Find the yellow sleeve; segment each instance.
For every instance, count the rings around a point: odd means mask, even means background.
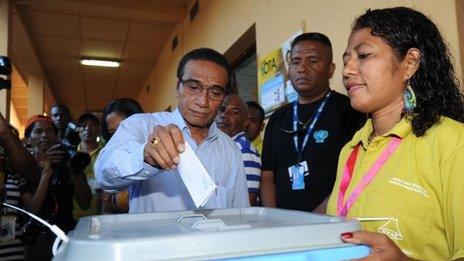
[[[449,158],[444,160],[441,169],[443,189],[443,212],[445,224],[445,232],[449,249],[452,254],[452,260],[460,258],[464,258],[464,188],[464,146],[459,147]]]

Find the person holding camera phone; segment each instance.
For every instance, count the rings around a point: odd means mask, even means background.
[[[50,161],[43,159],[38,159],[39,166],[43,169],[38,186],[34,189],[27,179],[14,171],[11,167],[11,162],[19,159],[11,155],[0,145],[0,150],[2,150],[7,160],[4,165],[5,181],[5,194],[3,198],[3,202],[25,209],[33,214],[37,214],[42,207],[47,193],[49,182],[52,172]],[[27,220],[24,215],[22,215],[17,211],[11,208],[6,207],[2,207],[1,214],[7,221],[11,227],[14,227],[14,232],[8,230],[5,236],[2,224],[2,234],[0,237],[0,260],[24,260],[25,256],[24,253],[23,232],[23,228]],[[18,138],[20,133],[12,126],[8,124],[11,134]]]
[[[55,224],[67,233],[74,228],[75,222],[72,213],[74,195],[80,208],[85,209],[89,209],[92,196],[90,188],[84,175],[83,171],[90,162],[90,156],[82,152],[76,152],[74,148],[59,142],[58,137],[58,131],[51,118],[46,116],[36,115],[30,118],[27,122],[25,130],[25,135],[28,146],[34,156],[40,161],[49,161],[52,167],[52,174],[50,178],[48,190],[44,204],[38,215],[46,220],[50,223]],[[28,255],[41,260],[46,259],[51,257],[51,245],[53,242],[54,236],[47,228],[35,226],[34,222],[26,234],[26,241],[28,241]]]
[[[82,217],[101,214],[102,205],[101,194],[101,190],[97,183],[93,169],[95,161],[103,147],[103,142],[100,142],[99,138],[100,130],[100,122],[98,118],[91,113],[84,113],[79,118],[77,122],[77,127],[81,141],[78,145],[77,151],[88,153],[91,158],[91,162],[84,170],[85,177],[92,193],[92,198],[90,206],[87,210],[80,208],[76,196],[74,200],[73,215],[76,220]]]
[[[60,104],[56,104],[51,107],[50,112],[50,116],[52,120],[58,131],[58,138],[62,143],[70,145],[75,147],[79,144],[80,140],[79,134],[77,130],[77,126],[73,123],[71,113],[68,107],[64,105]]]

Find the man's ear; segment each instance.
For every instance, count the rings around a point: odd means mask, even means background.
[[[260,131],[263,131],[265,124],[266,123],[262,122],[260,127]]]
[[[335,63],[331,63],[329,70],[329,79],[330,79],[332,78],[335,71],[336,67]]]
[[[244,129],[246,129],[250,123],[250,121],[249,117],[245,116],[244,117],[244,122],[243,126],[244,124]]]
[[[180,82],[178,78],[176,85],[176,90],[175,97],[176,99],[180,97]]]
[[[410,48],[407,52],[403,61],[405,62],[406,69],[405,74],[405,81],[409,80],[416,72],[419,68],[420,66],[421,52],[419,49],[415,48]]]

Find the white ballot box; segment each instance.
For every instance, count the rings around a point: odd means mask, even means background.
[[[223,259],[234,260],[344,260],[368,256],[369,248],[365,246],[358,246],[342,243],[340,233],[357,230],[361,227],[357,220],[339,218],[298,211],[254,207],[252,208],[204,210],[132,214],[105,215],[88,217],[80,219],[74,231],[69,233],[69,242],[60,246],[54,260],[213,260]]]

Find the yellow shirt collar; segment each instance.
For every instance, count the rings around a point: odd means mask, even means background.
[[[349,144],[352,147],[354,147],[360,143],[365,149],[369,143],[369,138],[373,130],[372,120],[369,118],[366,122],[363,128],[356,132]],[[410,120],[406,117],[403,117],[398,123],[393,126],[389,131],[382,135],[382,137],[388,137],[393,135],[398,137],[402,139],[412,133],[412,128]]]
[[[98,143],[98,147],[96,149],[89,153],[90,156],[92,156],[96,153],[100,151],[104,146],[105,144],[101,141],[99,142]],[[77,147],[77,151],[82,151],[81,144],[80,142]]]

